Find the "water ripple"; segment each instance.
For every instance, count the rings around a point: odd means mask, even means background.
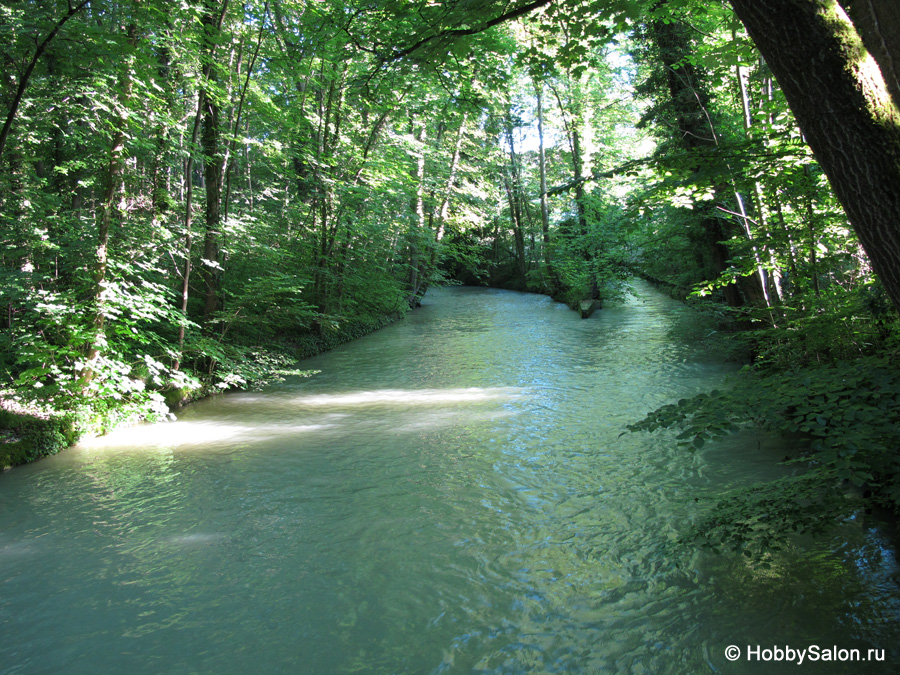
[[[800,543],[764,569],[738,558],[698,552],[688,559],[674,559],[668,547],[703,511],[693,496],[781,474],[776,440],[750,433],[687,455],[667,436],[621,436],[624,426],[661,404],[718,385],[734,369],[671,335],[688,310],[641,285],[638,297],[584,319],[543,297],[483,289],[430,291],[423,308],[397,324],[302,364],[320,375],[290,380],[264,393],[231,393],[192,404],[174,424],[123,431],[0,477],[0,658],[5,672],[235,672],[398,673],[709,672],[755,672],[748,664],[728,664],[723,649],[732,643],[869,645],[894,649],[898,643],[897,561],[878,531],[849,522],[833,541]],[[822,672],[854,672],[847,664],[828,664]]]

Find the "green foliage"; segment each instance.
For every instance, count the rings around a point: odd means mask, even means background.
[[[690,534],[714,546],[725,543],[761,550],[785,539],[794,531],[816,531],[824,524],[846,514],[854,505],[845,498],[848,487],[867,493],[873,501],[900,512],[900,454],[900,374],[889,357],[866,357],[852,361],[766,374],[745,373],[730,389],[705,393],[661,407],[627,429],[631,431],[681,430],[675,441],[685,449],[699,450],[709,443],[748,427],[759,427],[794,440],[797,451],[791,462],[807,470],[774,483],[717,496],[713,513]]]
[[[185,359],[199,368],[205,365],[207,373],[214,372],[214,377],[205,378],[201,393],[213,393],[233,389],[260,389],[269,384],[283,380],[286,375],[307,375],[311,373],[294,369],[296,358],[278,349],[258,347],[251,347],[234,343],[200,333],[195,333],[188,337],[185,347]],[[184,387],[184,383],[172,383],[173,388],[180,389]]]
[[[70,421],[60,417],[35,417],[24,414],[19,414],[0,408],[0,469],[32,461],[44,456],[55,454],[70,444],[72,436]]]
[[[797,293],[791,298],[791,303],[778,306],[779,327],[743,331],[735,336],[753,354],[756,367],[771,372],[790,370],[796,367],[841,361],[851,361],[868,354],[895,351],[900,343],[900,321],[889,304],[880,284],[874,283],[852,288],[844,288],[836,283],[824,286],[817,297],[813,292]]]
[[[211,4],[147,2],[86,7],[37,61],[0,163],[0,372],[6,392],[48,419],[15,424],[0,446],[0,465],[52,453],[81,435],[169,415],[167,407],[228,388],[260,386],[297,372],[294,361],[364,334],[401,315],[429,284],[453,282],[506,285],[563,294],[571,305],[591,297],[614,298],[635,270],[669,283],[684,297],[694,289],[720,321],[751,328],[741,339],[767,374],[658,411],[633,429],[679,428],[681,444],[695,448],[751,424],[798,438],[808,472],[723,499],[696,533],[715,546],[745,542],[757,552],[794,526],[810,530],[849,507],[841,484],[858,484],[888,504],[896,504],[896,379],[888,361],[833,362],[898,347],[898,325],[825,179],[805,145],[780,92],[725,5],[683,0],[614,0],[549,3],[523,24],[486,25],[506,9],[493,2],[410,3],[250,2],[227,5],[218,35],[208,35],[200,18]],[[9,100],[37,45],[66,5],[14,1],[0,8]],[[537,91],[541,91],[547,186],[547,229],[541,214],[541,169],[535,144]],[[219,108],[218,122],[203,118],[197,129],[221,138],[217,149],[193,141],[199,91]],[[220,161],[224,175],[220,205],[206,204],[210,168]],[[773,278],[770,307],[760,300],[758,269]],[[219,272],[210,310],[201,269]],[[458,40],[440,32],[460,28],[480,31]],[[740,83],[747,89],[749,124],[745,128]],[[100,240],[104,213],[109,221],[108,243]],[[716,303],[734,289],[728,310]]]
[[[318,317],[318,313],[303,297],[307,280],[277,270],[269,270],[265,275],[253,276],[257,271],[251,268],[246,270],[247,277],[242,274],[237,278],[238,283],[230,285],[227,290],[228,298],[227,308],[212,317],[212,321],[221,326],[223,335],[231,330],[240,338],[260,343],[271,341],[280,334],[308,329]]]
[[[300,359],[317,354],[366,335],[387,325],[398,318],[399,314],[389,316],[385,315],[371,320],[335,321],[326,325],[319,334],[309,333],[298,336],[293,345],[295,358]]]
[[[89,322],[92,305],[79,299],[78,289],[55,292],[40,290],[23,296],[19,309],[19,322],[5,336],[15,357],[6,364],[7,375],[26,399],[43,401],[60,409],[73,409],[102,400],[118,401],[125,406],[145,407],[149,416],[158,416],[163,410],[162,399],[156,391],[175,382],[182,387],[191,383],[164,363],[173,356],[160,329],[182,320],[171,307],[168,292],[162,285],[142,277],[124,265],[107,283],[103,310],[106,321],[102,352],[90,364],[86,358],[86,348],[95,338],[95,330]],[[89,380],[83,376],[88,366],[92,372]]]
[[[156,422],[169,419],[170,415],[160,396],[134,397],[127,400],[95,397],[74,399],[63,406],[27,396],[12,390],[0,391],[0,460],[0,469],[28,462],[57,453],[86,436],[102,435],[122,426],[129,426],[142,422]]]
[[[596,197],[589,202],[587,218],[588,230],[579,233],[576,220],[568,220],[561,222],[553,249],[553,257],[560,282],[565,290],[562,299],[573,307],[580,301],[592,298],[596,295],[603,300],[621,299],[628,279],[634,272],[632,257],[628,243],[624,237],[623,214],[617,207],[606,205]]]
[[[836,522],[852,516],[853,512],[862,506],[860,500],[844,490],[835,475],[824,468],[816,467],[803,474],[781,478],[770,482],[717,495],[702,500],[709,503],[709,510],[681,538],[679,545],[699,545],[718,553],[730,550],[740,551],[744,556],[758,560],[763,567],[767,566],[767,556],[773,551],[786,546],[792,536],[801,533],[816,535],[828,532]]]

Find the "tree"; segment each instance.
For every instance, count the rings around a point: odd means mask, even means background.
[[[863,10],[864,3],[845,0],[860,22],[859,31],[836,0],[728,0],[776,76],[807,139],[829,179],[896,310],[900,312],[900,234],[895,214],[900,212],[900,110],[890,95],[896,84],[896,70],[892,64],[900,62],[900,48],[890,28],[900,25],[896,4],[888,0],[876,0]],[[405,57],[424,47],[448,42],[459,36],[476,33],[549,5],[547,12],[556,20],[572,20],[586,34],[583,7],[578,3],[533,2],[502,11],[496,9],[491,19],[483,16],[497,6],[482,7],[472,16],[478,25],[467,29],[446,28],[439,22],[429,25],[428,35],[418,38],[408,47],[393,51],[392,58]],[[595,24],[609,17],[625,17],[616,22],[623,27],[660,3],[655,0],[651,3],[598,0],[592,4],[595,14],[587,21]],[[868,54],[864,42],[874,46],[875,59]],[[448,11],[445,15],[459,20],[458,15]]]
[[[774,73],[809,144],[820,163],[896,309],[900,312],[900,230],[897,219],[900,208],[900,111],[890,95],[883,74],[865,48],[856,28],[836,0],[729,0]],[[900,59],[900,53],[891,53],[892,58]]]
[[[374,323],[415,303],[429,285],[465,267],[464,279],[548,291],[571,302],[614,289],[640,249],[666,265],[700,268],[693,248],[720,262],[702,281],[737,277],[742,284],[765,265],[790,269],[789,291],[804,311],[828,300],[837,285],[857,287],[872,278],[814,162],[804,148],[765,66],[753,57],[734,15],[693,0],[538,0],[363,3],[248,0],[237,7],[227,0],[194,0],[176,6],[159,0],[86,2],[15,0],[0,33],[13,38],[0,56],[7,67],[0,91],[7,136],[0,160],[0,295],[7,314],[0,335],[3,367],[18,388],[72,393],[79,375],[85,375],[84,392],[127,398],[143,385],[156,388],[200,370],[210,386],[239,385],[251,350],[328,339],[360,321]],[[667,145],[652,162],[634,124],[638,103],[628,102],[634,78],[613,64],[634,49],[628,34],[642,24],[669,53],[655,59],[660,78],[654,95],[661,123],[676,122],[657,137]],[[891,73],[893,11],[886,2],[845,0],[883,72]],[[688,207],[641,214],[636,184],[648,182],[659,203],[684,186]],[[752,192],[758,204],[742,210],[735,195]],[[779,0],[795,7],[838,7],[832,3]],[[746,82],[742,106],[733,107],[728,96]],[[739,78],[728,41],[741,44]],[[710,209],[694,194],[718,196]],[[688,169],[667,183],[666,170]],[[885,123],[880,139],[896,138]],[[876,231],[889,230],[884,214]]]
[[[37,45],[33,54],[20,78],[8,112],[0,133],[0,158],[3,152],[11,126],[22,100],[25,90],[28,85],[31,76],[38,61],[44,53],[49,45],[66,23],[90,2],[90,0],[82,0],[77,5],[69,4],[68,10],[53,26],[49,32]]]
[[[900,106],[900,64],[896,61],[900,53],[900,4],[889,0],[840,0],[842,5],[850,16],[866,48],[878,63],[887,86],[893,97],[895,105]]]
[[[205,231],[201,275],[205,284],[204,323],[211,323],[214,315],[221,305],[220,290],[221,268],[219,257],[222,222],[222,190],[224,181],[225,159],[221,139],[220,111],[221,107],[216,59],[216,48],[221,39],[222,25],[229,6],[229,0],[203,0],[202,27],[202,58],[205,62],[202,103],[203,111],[201,140],[203,151],[204,184],[206,188]]]

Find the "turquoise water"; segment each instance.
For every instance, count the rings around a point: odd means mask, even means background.
[[[672,336],[674,327],[692,320],[687,309],[641,284],[637,296],[585,319],[544,297],[485,289],[453,288],[429,292],[422,308],[397,324],[300,365],[321,372],[258,392],[226,394],[189,406],[170,424],[124,430],[0,475],[0,673],[353,673],[617,673],[894,672],[898,660],[900,593],[895,552],[878,529],[856,521],[840,525],[829,539],[799,542],[767,569],[734,556],[699,553],[677,560],[666,547],[705,508],[694,497],[784,474],[778,442],[749,433],[691,455],[675,447],[672,435],[621,435],[625,425],[665,402],[719,385],[736,368]],[[884,648],[884,663],[822,662],[796,664],[726,659],[726,646],[860,648]]]

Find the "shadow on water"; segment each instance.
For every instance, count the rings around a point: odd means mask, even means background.
[[[286,382],[263,393],[234,393],[192,404],[170,425],[124,430],[0,477],[0,668],[4,672],[313,672],[317,673],[796,672],[796,664],[726,659],[727,646],[886,648],[886,662],[865,663],[865,672],[891,672],[897,663],[900,632],[896,556],[880,530],[856,520],[840,525],[829,539],[797,542],[765,567],[739,557],[698,552],[674,559],[670,544],[704,513],[695,496],[782,475],[774,441],[748,432],[690,455],[676,448],[673,435],[622,435],[625,426],[662,404],[717,386],[738,365],[717,360],[689,340],[672,341],[672,330],[691,315],[683,306],[642,285],[637,297],[584,319],[543,297],[486,289],[449,288],[429,292],[421,309],[391,327],[303,363],[320,374]],[[860,663],[817,661],[814,672],[860,672]]]

